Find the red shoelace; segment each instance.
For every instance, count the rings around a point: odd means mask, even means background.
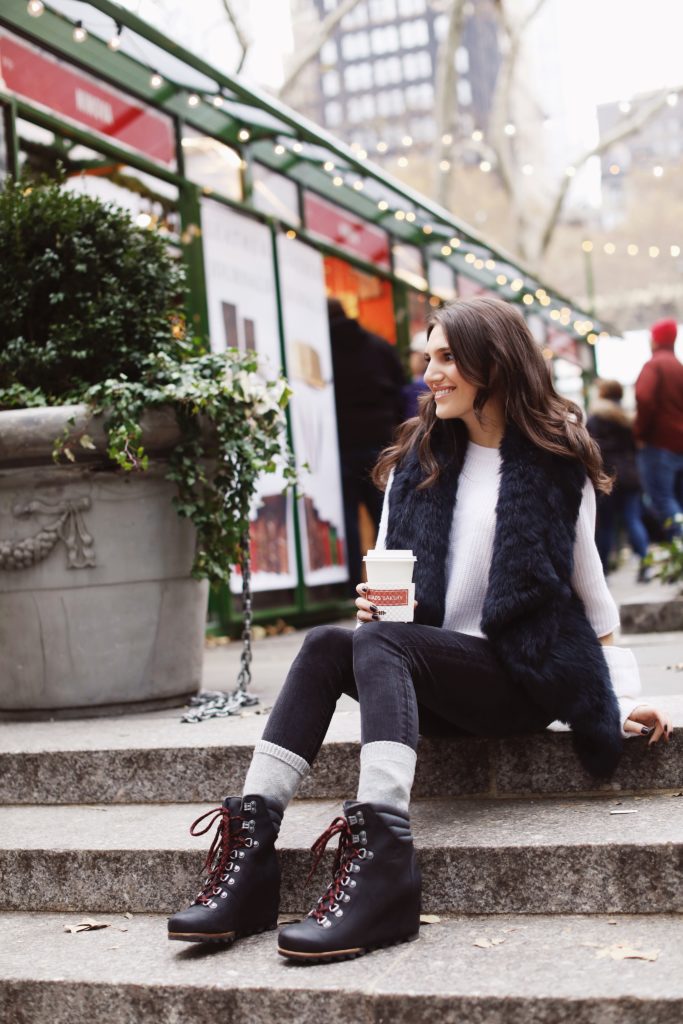
[[[345,817],[340,816],[336,818],[314,843],[311,849],[315,856],[315,860],[307,878],[307,883],[311,880],[322,858],[328,843],[335,835],[339,834],[339,842],[335,858],[333,873],[334,877],[327,890],[310,913],[320,922],[328,911],[334,906],[342,895],[345,880],[349,875],[349,869],[352,861],[360,856],[360,850],[353,845],[353,832]]]
[[[191,836],[200,836],[206,834],[218,820],[218,825],[206,858],[203,870],[208,873],[204,886],[196,898],[195,903],[209,904],[220,891],[217,883],[227,867],[233,851],[252,844],[242,833],[241,824],[245,819],[241,816],[232,816],[228,808],[223,806],[207,811],[192,823],[190,830]],[[198,825],[208,816],[212,816],[203,829],[196,830]],[[239,823],[239,829],[230,828],[235,823]]]

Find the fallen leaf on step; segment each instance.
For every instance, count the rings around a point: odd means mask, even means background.
[[[120,932],[125,933],[128,931],[128,928],[125,926],[120,926],[116,929]]]
[[[614,960],[636,959],[647,961],[657,961],[660,950],[640,951],[625,944],[620,943],[600,949],[596,953],[596,958],[610,958]]]
[[[441,918],[437,915],[429,914],[420,915],[420,924],[436,924],[441,922]]]
[[[75,933],[98,930],[110,927],[109,922],[102,922],[92,919],[84,919],[76,924],[64,925],[64,931],[68,933]]]
[[[299,922],[302,918],[301,914],[280,914],[278,917],[278,924],[285,924]]]
[[[501,937],[495,937],[491,938],[483,937],[479,937],[474,941],[473,946],[481,948],[491,948],[505,942],[505,938]]]
[[[672,797],[683,797],[683,791],[681,792],[679,792],[671,794]]]
[[[133,918],[133,914],[131,912],[127,912],[123,915],[126,919],[130,920]]]

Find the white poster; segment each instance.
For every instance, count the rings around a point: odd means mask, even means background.
[[[214,351],[224,351],[227,346],[258,353],[260,370],[265,378],[275,379],[281,371],[281,361],[271,232],[267,227],[210,199],[202,199],[202,234],[211,345]],[[257,487],[251,518],[252,584],[255,592],[294,588],[297,582],[297,575],[291,494],[283,494],[285,479],[280,471],[262,476]],[[233,572],[230,589],[236,593],[241,591],[241,577]]]
[[[288,377],[293,393],[290,405],[293,439],[303,495],[298,505],[304,566],[304,582],[309,586],[348,581],[341,479],[323,260],[319,253],[309,246],[279,234],[277,241]]]

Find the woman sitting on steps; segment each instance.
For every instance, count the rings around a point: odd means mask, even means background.
[[[421,891],[408,814],[420,727],[495,737],[542,731],[556,718],[570,724],[578,758],[591,775],[607,778],[617,767],[624,735],[648,733],[652,744],[671,737],[667,716],[637,700],[640,683],[633,653],[612,643],[619,616],[605,582],[594,541],[595,491],[608,492],[610,484],[577,407],[555,392],[544,360],[518,309],[499,300],[482,297],[450,303],[432,314],[425,357],[425,380],[431,391],[421,401],[419,416],[405,423],[378,463],[375,477],[387,488],[377,548],[412,549],[417,556],[415,581],[418,598],[414,623],[382,622],[358,585],[356,631],[330,626],[311,630],[292,665],[253,756],[241,796],[232,796],[193,825],[193,834],[203,834],[217,821],[217,831],[206,861],[208,878],[191,906],[169,919],[169,938],[190,941],[227,941],[277,926],[280,874],[274,846],[283,813],[318,753],[341,694],[358,699],[362,718],[359,792],[313,847],[319,859],[329,838],[340,836],[333,879],[308,916],[279,931],[278,952],[300,962],[321,962],[360,955],[374,948],[418,937]]]

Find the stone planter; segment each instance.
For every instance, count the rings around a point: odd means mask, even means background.
[[[144,444],[151,457],[148,472],[127,474],[113,469],[105,457],[106,443],[100,418],[91,418],[85,405],[0,412],[0,716],[4,719],[107,714],[183,703],[200,685],[208,585],[190,578],[195,538],[193,525],[177,516],[171,501],[175,487],[164,479],[164,458],[180,438],[172,412],[152,412],[144,421]],[[73,437],[88,434],[96,446],[94,452],[74,443],[75,463],[56,466],[52,459],[53,442],[74,417]]]

